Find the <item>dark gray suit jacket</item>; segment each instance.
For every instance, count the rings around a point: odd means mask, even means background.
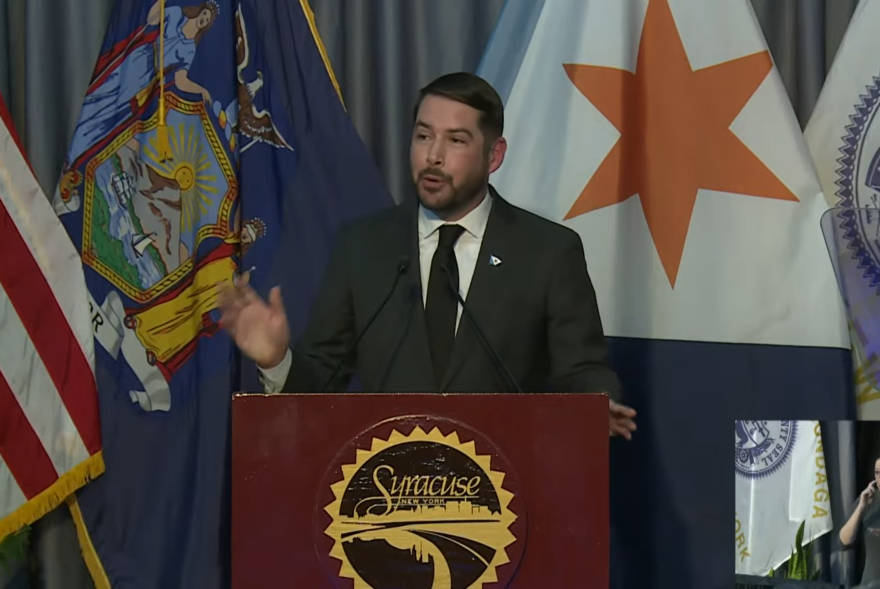
[[[417,203],[406,203],[357,221],[341,230],[313,308],[308,328],[293,352],[293,361],[284,392],[319,392],[335,367],[390,290],[402,259],[409,259],[409,266],[386,305],[328,390],[345,390],[355,372],[366,392],[513,392],[482,346],[466,316],[462,313],[448,369],[439,386],[434,377],[424,317],[419,266]],[[493,203],[466,302],[478,325],[524,391],[606,392],[617,401],[621,385],[606,361],[606,349],[595,293],[587,271],[581,239],[574,231],[507,203],[490,187]],[[489,265],[493,255],[502,260],[501,265]]]

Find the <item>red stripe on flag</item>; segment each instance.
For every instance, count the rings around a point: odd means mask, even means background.
[[[0,281],[52,379],[90,455],[101,450],[97,397],[95,384],[91,368],[40,268],[33,257],[2,201],[0,201],[0,233],[3,237],[3,252],[0,267]]]
[[[58,475],[42,443],[36,434],[4,377],[0,373],[0,454],[28,501],[52,485],[58,479]]]

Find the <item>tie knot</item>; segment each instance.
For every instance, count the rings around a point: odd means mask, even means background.
[[[465,229],[461,226],[456,224],[448,224],[440,226],[439,230],[439,248],[452,249],[455,243]]]

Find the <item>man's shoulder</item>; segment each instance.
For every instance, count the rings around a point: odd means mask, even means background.
[[[575,231],[557,222],[502,199],[502,205],[515,221],[517,233],[532,244],[548,246],[554,249],[581,246],[581,236]]]
[[[344,224],[340,231],[341,236],[358,240],[376,236],[387,235],[386,231],[393,231],[406,226],[412,208],[403,204],[397,204],[368,214],[349,221]]]

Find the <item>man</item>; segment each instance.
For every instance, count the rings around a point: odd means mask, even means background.
[[[607,392],[611,398],[609,433],[631,439],[635,410],[619,404],[620,383],[606,362],[606,348],[595,295],[586,267],[581,239],[575,232],[509,204],[488,184],[489,177],[503,162],[507,144],[503,136],[503,104],[491,85],[469,73],[446,74],[421,90],[416,107],[410,158],[419,203],[405,203],[358,221],[341,231],[312,311],[311,321],[299,344],[290,350],[290,334],[278,287],[271,291],[267,305],[247,284],[247,276],[221,293],[222,322],[244,354],[254,360],[260,369],[267,392],[343,390],[356,372],[366,390],[424,392],[544,391]],[[459,292],[477,325],[473,325],[454,294]],[[480,336],[480,329],[502,362],[496,362]]]
[[[860,582],[862,585],[880,582],[880,502],[876,498],[880,484],[880,459],[876,459],[874,466],[874,478],[862,492],[853,507],[851,515],[846,523],[839,532],[839,538],[844,550],[852,548],[857,535],[861,528],[865,552],[865,561]]]

